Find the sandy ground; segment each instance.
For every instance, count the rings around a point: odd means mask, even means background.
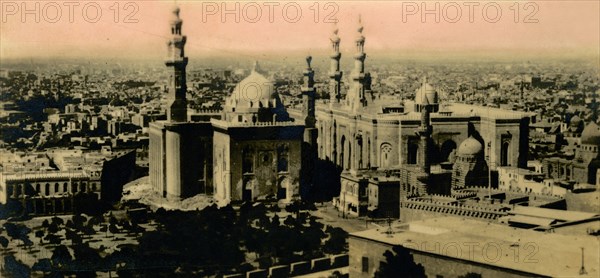
[[[123,189],[123,194],[122,201],[132,200],[136,200],[143,204],[148,205],[151,209],[155,210],[159,208],[163,208],[167,210],[178,210],[187,211],[200,210],[215,203],[219,205],[212,197],[200,194],[183,200],[169,200],[163,197],[158,193],[153,191],[150,184],[148,175],[146,176],[126,184]]]

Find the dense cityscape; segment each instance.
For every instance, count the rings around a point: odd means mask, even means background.
[[[167,56],[156,52],[156,60],[122,60],[95,58],[1,59],[0,70],[0,277],[14,277],[396,277],[599,277],[600,219],[600,65],[597,59],[523,57],[479,59],[455,59],[405,58],[381,51],[370,53],[360,16],[354,37],[341,39],[355,46],[351,51],[341,50],[337,25],[322,42],[324,51],[306,55],[292,53],[288,56],[189,58],[184,51],[187,39],[179,6],[170,12]]]

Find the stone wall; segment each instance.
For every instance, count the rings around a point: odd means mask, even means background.
[[[483,264],[464,260],[447,257],[411,249],[415,263],[420,264],[424,267],[425,273],[427,277],[455,277],[471,273],[481,274],[482,277],[490,278],[519,277],[536,277],[530,274]],[[349,239],[349,273],[350,277],[372,277],[379,267],[381,262],[385,262],[385,258],[383,255],[386,250],[391,250],[393,246],[381,242],[350,236]]]

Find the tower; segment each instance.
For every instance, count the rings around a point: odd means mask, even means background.
[[[431,105],[423,105],[421,111],[421,124],[419,128],[418,133],[420,137],[420,143],[421,159],[419,162],[422,172],[429,176],[430,173],[430,165],[429,150],[428,152],[429,146],[429,141],[431,133],[430,117],[430,113]]]
[[[332,52],[330,56],[331,60],[329,76],[330,80],[330,86],[329,90],[330,98],[330,104],[339,103],[341,96],[341,79],[343,74],[340,70],[340,62],[341,54],[339,50],[340,40],[338,33],[338,29],[336,25],[330,38],[332,48]]]
[[[303,116],[305,119],[305,124],[306,128],[314,128],[316,119],[315,118],[315,99],[314,76],[314,72],[311,66],[312,56],[306,57],[307,67],[303,74],[303,82],[304,86],[301,88],[303,100]]]
[[[365,38],[362,33],[364,28],[362,24],[361,16],[359,16],[357,32],[357,36],[355,40],[356,52],[354,59],[355,60],[354,67],[351,75],[353,82],[352,88],[347,95],[347,104],[353,112],[357,112],[358,107],[363,107],[367,105],[367,101],[366,94],[370,93],[371,78],[369,73],[365,73],[364,66],[364,62],[367,54],[364,52]]]
[[[171,29],[171,37],[168,42],[168,55],[165,62],[166,66],[172,68],[169,84],[167,116],[167,120],[170,122],[183,122],[187,121],[187,108],[186,93],[187,89],[186,82],[186,67],[189,59],[185,55],[184,48],[186,41],[186,36],[182,36],[181,30],[183,21],[179,17],[180,10],[179,7],[174,7],[172,18],[170,21]]]
[[[302,153],[301,186],[302,195],[305,196],[310,193],[315,181],[315,162],[318,158],[317,152],[318,148],[317,143],[318,130],[315,127],[316,118],[315,117],[315,99],[314,76],[314,72],[311,66],[312,56],[306,57],[307,67],[303,74],[303,87],[301,88],[303,100],[303,107],[302,111],[305,122],[304,132],[303,136]]]

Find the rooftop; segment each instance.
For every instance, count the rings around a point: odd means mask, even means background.
[[[349,234],[353,238],[361,238],[375,241],[391,245],[401,245],[410,249],[442,256],[540,275],[565,277],[569,276],[588,277],[599,277],[600,256],[597,251],[600,247],[598,237],[579,235],[566,235],[540,232],[524,229],[515,228],[500,224],[456,217],[443,217],[402,224],[392,225],[393,234],[387,235],[385,227],[358,232]],[[581,267],[582,248],[584,248],[585,264],[587,275],[578,275]]]

